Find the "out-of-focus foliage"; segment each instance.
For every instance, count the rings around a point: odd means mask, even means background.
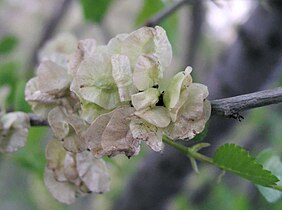
[[[149,0],[144,0],[142,8],[141,8],[139,13],[137,16],[135,21],[137,26],[139,27],[145,24],[149,19],[155,15],[160,11],[166,7],[167,7],[169,3],[165,3],[164,1],[160,0],[153,0],[155,1]],[[177,13],[174,13],[159,24],[166,30],[169,39],[172,44],[173,48],[175,48],[177,44],[178,26],[179,22],[179,18]]]
[[[16,84],[14,92],[13,105],[15,110],[19,111],[30,112],[31,110],[30,106],[28,104],[25,100],[24,92],[23,91],[25,87],[26,83],[25,80],[17,80],[19,81],[14,84]]]
[[[6,36],[0,40],[0,55],[7,54],[11,52],[17,45],[18,41],[16,37],[11,35],[8,35]]]
[[[43,143],[42,140],[46,134],[46,131],[49,129],[46,127],[33,127],[29,129],[28,138],[28,140],[24,148],[15,153],[11,154],[11,156],[18,164],[34,173],[39,176],[42,180],[43,178],[43,173],[46,161],[44,156],[45,152],[42,146]]]
[[[100,23],[103,19],[103,18],[106,14],[107,10],[110,5],[112,1],[113,0],[81,0],[81,6],[82,6],[85,19],[91,21],[95,23]]]
[[[11,92],[8,98],[7,104],[13,104],[13,100],[15,95],[15,89],[17,85],[18,79],[18,66],[16,62],[12,61],[10,61],[6,62],[0,63],[0,86],[4,85],[8,85],[11,89]]]
[[[248,200],[242,193],[235,190],[230,189],[223,183],[219,185],[215,185],[215,186],[212,191],[209,195],[209,200],[200,204],[201,207],[198,209],[205,210],[213,209],[224,210],[251,210],[250,206],[249,205]]]
[[[261,163],[267,170],[269,170],[281,180],[277,183],[281,186],[282,180],[282,163],[279,156],[275,155],[273,150],[269,149],[262,151],[257,157],[257,161]],[[272,202],[276,202],[282,196],[282,192],[264,187],[260,186],[257,186],[259,190],[266,199],[267,201]]]
[[[183,193],[180,194],[175,197],[174,203],[173,201],[172,204],[175,209],[191,209],[191,205],[190,207],[189,202],[185,194]]]

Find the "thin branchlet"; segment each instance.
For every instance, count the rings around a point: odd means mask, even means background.
[[[229,98],[225,98],[216,100],[211,100],[212,110],[212,114],[215,115],[236,119],[240,121],[245,118],[238,112],[249,110],[255,108],[269,105],[273,104],[282,103],[282,87],[278,87],[280,88],[271,89],[252,93],[238,96]],[[48,124],[47,120],[39,117],[33,114],[29,114],[31,126],[47,126]],[[161,93],[158,104],[163,103],[162,97]]]

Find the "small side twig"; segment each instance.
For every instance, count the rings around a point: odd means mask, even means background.
[[[248,94],[233,97],[215,100],[211,100],[212,108],[212,114],[227,117],[231,117],[239,114],[239,112],[255,108],[272,104],[281,103],[282,101],[282,87],[278,87],[278,88],[266,90]]]
[[[146,25],[144,26],[153,27],[157,25],[163,20],[167,17],[169,16],[177,10],[182,6],[187,3],[189,3],[192,1],[190,0],[180,0],[178,1],[164,9],[154,16],[144,24]]]

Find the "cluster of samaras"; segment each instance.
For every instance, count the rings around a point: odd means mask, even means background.
[[[144,27],[129,34],[121,34],[110,40],[107,45],[97,46],[95,39],[89,39],[77,41],[74,37],[67,35],[61,36],[52,41],[48,42],[39,55],[40,61],[36,77],[32,78],[26,85],[25,96],[27,100],[36,114],[47,118],[54,135],[53,139],[49,141],[46,151],[47,165],[45,172],[45,182],[50,192],[61,202],[70,203],[79,195],[83,195],[92,192],[103,192],[109,189],[109,178],[106,165],[101,158],[105,156],[113,156],[122,153],[129,157],[138,154],[142,141],[155,151],[163,150],[162,136],[166,135],[173,139],[190,139],[202,131],[210,115],[210,104],[206,99],[208,92],[207,87],[201,84],[192,83],[191,68],[187,67],[184,71],[177,74],[166,84],[163,74],[170,64],[172,57],[172,49],[165,32],[161,27],[150,28]],[[1,132],[7,132],[0,138],[0,149],[12,138],[16,138],[14,134],[18,132],[17,137],[26,138],[28,125],[21,127],[23,121],[29,121],[22,115],[22,122],[15,116],[2,115],[0,121]]]

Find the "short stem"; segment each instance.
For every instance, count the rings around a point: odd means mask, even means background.
[[[197,152],[192,150],[191,148],[187,148],[187,155],[188,155],[196,159],[206,163],[214,165],[212,158],[209,157]]]
[[[164,142],[169,145],[173,147],[185,155],[187,155],[187,147],[184,146],[176,143],[170,139],[166,136],[163,136],[163,142]]]
[[[189,157],[191,157],[197,160],[199,160],[206,163],[214,165],[212,158],[209,157],[199,153],[190,148],[188,148],[182,145],[176,143],[170,139],[166,136],[163,136],[163,141],[167,144],[173,147],[182,153]]]
[[[169,145],[173,147],[182,153],[191,158],[193,158],[201,161],[215,166],[218,167],[224,171],[229,171],[227,172],[235,173],[231,170],[228,170],[228,168],[224,168],[219,166],[214,163],[212,158],[209,157],[199,153],[191,148],[183,146],[183,145],[175,143],[174,141],[170,139],[166,136],[163,136],[163,142],[164,142]],[[282,193],[282,186],[276,185],[272,185],[268,187],[271,188],[275,190],[281,191]]]

